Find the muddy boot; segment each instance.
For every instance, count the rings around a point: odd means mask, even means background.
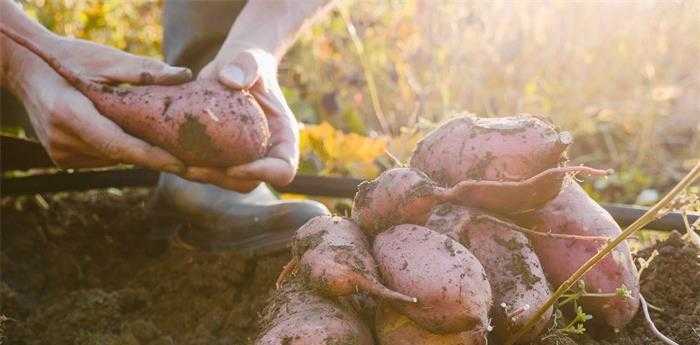
[[[315,201],[283,201],[276,198],[266,185],[262,184],[250,193],[243,194],[230,191],[211,185],[191,182],[174,175],[162,173],[151,204],[154,221],[150,237],[153,254],[168,248],[166,244],[172,240],[184,246],[211,251],[234,251],[246,256],[255,256],[267,254],[285,249],[298,228],[311,218],[330,213],[325,206]]]

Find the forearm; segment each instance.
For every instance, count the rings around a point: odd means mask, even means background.
[[[18,92],[19,83],[33,70],[32,66],[39,60],[35,55],[20,46],[4,35],[0,34],[0,62],[2,66],[0,73],[0,86],[7,88],[14,93]],[[41,45],[45,45],[55,40],[56,36],[38,23],[29,18],[24,12],[18,4],[11,0],[0,0],[1,25],[8,28]]]
[[[299,33],[312,23],[314,19],[331,8],[335,0],[251,0],[244,8],[233,25],[217,57],[221,60],[226,60],[228,52],[235,52],[235,48],[244,45],[263,49],[274,55],[279,59],[283,56],[296,39]]]

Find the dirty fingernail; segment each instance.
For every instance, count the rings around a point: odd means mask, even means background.
[[[163,77],[164,80],[161,82],[170,83],[176,83],[186,81],[192,79],[192,73],[190,69],[181,67],[168,67],[167,73]]]

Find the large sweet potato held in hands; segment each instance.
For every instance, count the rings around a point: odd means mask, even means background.
[[[377,340],[379,345],[414,345],[418,344],[423,345],[483,345],[487,343],[486,330],[464,331],[456,333],[438,334],[432,333],[422,328],[410,319],[394,310],[390,305],[383,303],[377,309],[375,320],[375,329]]]
[[[442,204],[434,208],[425,226],[435,231],[448,235],[463,244],[483,265],[493,292],[493,305],[491,313],[494,323],[494,333],[502,340],[523,326],[546,300],[551,292],[538,258],[532,249],[526,236],[520,232],[516,231],[517,225],[498,219],[479,210],[446,204]],[[551,307],[539,320],[536,326],[520,339],[521,343],[531,343],[549,324],[552,312]]]
[[[419,303],[391,302],[398,311],[407,316],[422,327],[434,333],[451,333],[465,331],[481,331],[488,328],[488,314],[492,300],[491,289],[482,265],[478,261],[467,249],[451,238],[421,226],[409,224],[396,226],[377,235],[373,244],[373,253],[384,281],[389,288],[417,298]]]
[[[328,298],[320,296],[305,288],[300,282],[292,280],[284,284],[280,289],[275,292],[264,311],[260,320],[260,331],[254,345],[318,345],[339,344],[370,345],[374,344],[371,332],[352,309]]]
[[[252,96],[247,91],[231,91],[215,80],[197,80],[174,86],[142,86],[120,87],[93,82],[70,69],[50,53],[1,24],[0,31],[41,58],[74,87],[90,99],[99,112],[116,123],[126,132],[164,149],[189,165],[196,166],[225,167],[247,163],[262,157],[267,153],[270,133],[264,112]],[[146,82],[150,75],[142,75]]]
[[[390,290],[380,283],[375,261],[370,252],[368,241],[364,234],[356,224],[350,220],[342,217],[324,215],[315,217],[310,220],[298,230],[292,248],[293,254],[298,263],[298,270],[302,277],[311,287],[328,296],[346,296],[359,291],[365,292],[378,297],[408,302],[415,302],[415,298]]]
[[[587,291],[592,293],[615,294],[617,289],[623,287],[630,291],[631,297],[616,296],[612,297],[583,297],[583,308],[593,315],[595,319],[603,320],[611,327],[621,329],[634,317],[639,305],[639,285],[636,268],[633,262],[626,242],[622,242],[616,249],[585,274],[583,278]],[[568,179],[560,194],[542,208],[518,218],[521,224],[537,232],[586,236],[604,236],[612,238],[620,234],[621,229],[608,212],[591,199],[575,181]],[[562,283],[585,262],[597,253],[603,242],[584,239],[561,239],[544,236],[530,235],[530,241],[542,264],[549,281],[556,287]]]
[[[474,116],[463,116],[448,121],[430,133],[419,142],[410,162],[410,166],[423,172],[443,187],[452,187],[461,183],[460,193],[466,196],[458,204],[487,209],[508,214],[536,209],[559,194],[565,175],[579,171],[600,174],[605,172],[581,167],[560,167],[566,160],[565,151],[572,141],[571,135],[567,132],[559,132],[549,123],[538,117],[530,116],[519,116],[495,118],[482,118]]]

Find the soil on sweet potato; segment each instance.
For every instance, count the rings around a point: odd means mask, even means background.
[[[0,312],[7,320],[0,317],[0,334],[4,336],[3,344],[21,345],[66,344],[88,345],[107,344],[146,345],[251,344],[256,331],[256,321],[273,289],[275,279],[289,258],[288,252],[251,260],[229,253],[216,254],[190,250],[176,246],[159,255],[154,254],[159,248],[147,240],[147,234],[154,221],[146,209],[149,191],[144,189],[131,189],[3,198],[1,211]],[[699,252],[673,234],[669,239],[636,254],[647,258],[655,248],[659,254],[642,276],[642,292],[650,303],[661,308],[663,312],[650,311],[660,331],[683,345],[700,345],[700,263]],[[630,325],[619,333],[596,340],[552,338],[546,344],[622,345],[661,344],[649,331],[640,313]]]

